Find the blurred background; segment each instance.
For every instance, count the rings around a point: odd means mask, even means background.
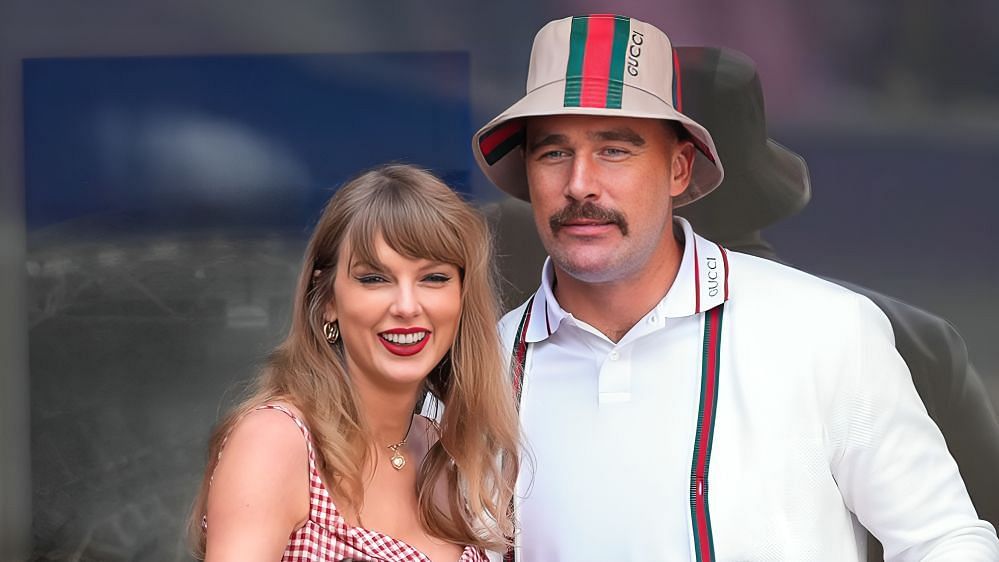
[[[189,560],[182,527],[202,472],[208,431],[286,330],[292,285],[307,235],[331,189],[366,167],[394,159],[428,166],[479,204],[501,196],[477,170],[468,147],[473,131],[522,95],[533,34],[548,20],[575,14],[615,11],[656,24],[677,44],[738,48],[757,62],[766,98],[770,135],[806,158],[812,174],[812,201],[802,212],[765,231],[781,257],[803,269],[868,286],[946,318],[960,330],[995,403],[999,403],[999,351],[992,328],[999,319],[999,233],[993,223],[999,200],[999,34],[999,3],[988,0],[841,1],[735,0],[432,2],[175,0],[157,3],[4,0],[0,10],[0,560]]]

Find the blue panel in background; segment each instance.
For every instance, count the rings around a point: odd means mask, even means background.
[[[124,226],[130,223],[176,228],[203,226],[304,226],[316,219],[329,190],[365,168],[387,161],[411,162],[432,169],[459,191],[468,191],[471,164],[468,53],[368,53],[364,54],[36,59],[24,61],[26,216],[29,230],[87,216]]]

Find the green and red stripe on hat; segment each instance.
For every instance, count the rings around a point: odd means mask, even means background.
[[[596,107],[621,109],[628,40],[631,30],[631,18],[606,14],[597,14],[572,18],[564,100],[564,107]]]

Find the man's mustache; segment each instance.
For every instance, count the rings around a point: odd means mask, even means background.
[[[553,233],[557,234],[559,230],[574,220],[586,219],[608,224],[616,224],[624,236],[628,234],[628,227],[626,219],[620,212],[602,207],[588,201],[584,202],[573,201],[549,218],[549,225]]]

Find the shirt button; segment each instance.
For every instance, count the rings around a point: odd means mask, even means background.
[[[655,315],[653,315],[649,317],[649,322],[651,323],[655,323],[658,321],[658,317]]]
[[[609,358],[614,361],[618,360],[619,359],[619,355],[618,351],[614,350],[609,354]]]

